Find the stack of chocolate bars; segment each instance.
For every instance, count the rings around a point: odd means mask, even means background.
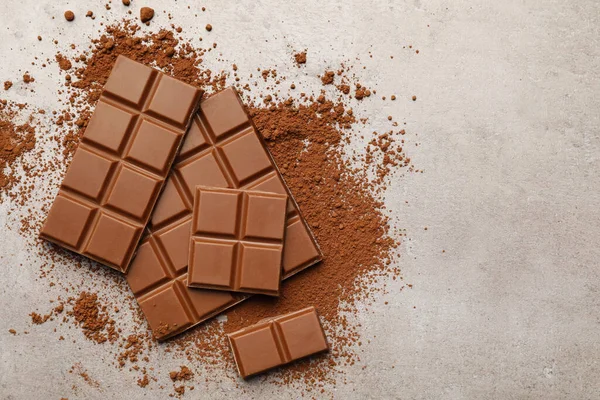
[[[253,295],[279,296],[281,281],[320,261],[322,254],[290,191],[234,89],[230,87],[203,100],[201,90],[170,77],[152,68],[120,56],[116,62],[42,229],[41,237],[126,274],[127,280],[157,340],[164,340],[207,320]],[[315,309],[311,307],[289,314],[266,320],[228,336],[240,375],[246,377],[327,349],[327,343]]]

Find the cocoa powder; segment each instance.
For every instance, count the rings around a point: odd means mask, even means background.
[[[22,158],[24,154],[32,150],[36,145],[35,128],[31,125],[32,119],[31,116],[26,123],[19,124],[15,122],[21,114],[21,110],[25,107],[5,100],[0,100],[0,200],[20,179],[20,174],[17,174],[14,168],[16,162]]]

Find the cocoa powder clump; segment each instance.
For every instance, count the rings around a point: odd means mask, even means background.
[[[71,314],[77,322],[81,325],[83,332],[87,338],[92,340],[98,343],[102,343],[107,341],[114,342],[119,336],[115,328],[115,321],[109,318],[107,312],[107,308],[99,303],[97,294],[94,293],[82,292],[75,302]]]
[[[333,71],[325,71],[325,72],[321,78],[322,84],[325,85],[333,84],[335,75],[335,72]]]
[[[0,101],[0,201],[6,192],[12,188],[20,179],[20,175],[16,173],[14,166],[25,154],[33,149],[36,143],[35,130],[31,122],[31,116],[26,123],[19,124],[15,122],[20,112],[20,107],[14,103],[4,101]]]
[[[55,58],[59,65],[60,69],[66,71],[72,68],[72,64],[71,61],[62,55],[61,54],[57,54]]]
[[[153,9],[149,7],[142,7],[140,10],[140,20],[144,23],[149,23],[149,21],[153,19],[154,15],[154,9]]]
[[[70,22],[71,20],[72,22],[75,18],[75,14],[70,10],[66,10],[64,14],[65,19]]]
[[[301,52],[294,54],[294,58],[297,65],[300,66],[301,64],[305,64],[307,61],[307,53],[308,52],[304,51],[302,52]]]

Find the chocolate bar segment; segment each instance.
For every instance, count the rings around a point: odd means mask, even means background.
[[[139,279],[149,280],[151,275],[156,278],[143,289],[133,290],[140,304],[170,285],[176,279],[187,280],[187,267],[194,193],[196,186],[248,189],[288,195],[288,202],[282,266],[282,279],[287,278],[321,260],[322,255],[317,243],[267,149],[262,138],[253,125],[234,89],[228,88],[200,102],[200,110],[192,122],[168,181],[152,215],[150,228],[142,246],[148,244],[147,251],[152,253],[153,261],[148,263],[138,255],[133,261],[127,277],[133,289]],[[211,317],[245,299],[246,295],[232,294],[227,302],[215,303],[212,312],[207,311],[185,327],[172,325],[163,320],[148,320],[156,338],[163,340]],[[195,296],[199,298],[206,296],[211,298],[215,291],[193,288],[184,288],[182,297]],[[158,263],[165,277],[159,279],[160,274],[152,274],[146,270],[156,268],[154,263]],[[164,328],[165,322],[170,328],[157,330],[160,325]]]
[[[123,272],[127,270],[143,231],[190,122],[200,99],[202,91],[125,57],[119,56],[108,79],[79,146],[74,155],[58,194],[50,210],[45,224],[40,233],[41,237]]]
[[[268,320],[230,334],[228,337],[240,375],[245,378],[308,356],[328,350],[327,341],[314,306],[302,310]]]
[[[279,296],[281,269],[287,200],[288,195],[237,189],[221,189],[198,186],[195,193],[188,267],[188,285],[192,287]]]

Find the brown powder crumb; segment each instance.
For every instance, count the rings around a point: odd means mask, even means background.
[[[180,396],[184,394],[185,394],[185,388],[182,384],[181,386],[175,387],[174,390],[176,394]]]
[[[333,83],[334,82],[335,72],[333,71],[325,71],[325,72],[321,78],[322,84],[324,85],[328,85]]]
[[[7,330],[13,335],[17,335],[15,334],[17,333],[15,329],[11,329]]]
[[[412,99],[414,101],[418,100],[417,99],[417,96],[414,96],[413,94]]]
[[[349,94],[351,89],[349,85],[347,84],[342,84],[338,86],[337,85],[338,90],[339,90],[343,93],[347,95]]]
[[[100,388],[100,383],[97,381],[91,378],[89,374],[82,364],[78,362],[78,363],[74,364],[68,372],[70,373],[74,373],[81,377],[89,386],[96,388]]]
[[[27,84],[28,84],[35,81],[34,77],[27,73],[23,75],[23,81]]]
[[[7,80],[7,81],[4,82],[4,90],[9,90],[13,85],[13,83],[12,82]]]
[[[67,21],[73,21],[75,19],[75,15],[71,10],[67,10],[66,12],[65,10],[64,16]]]
[[[37,37],[38,41],[41,41],[42,39],[42,37],[38,35]]]
[[[140,20],[144,23],[148,24],[150,20],[154,17],[154,9],[153,9],[149,7],[142,7],[140,10]]]
[[[55,58],[59,65],[59,67],[60,69],[65,71],[70,69],[72,68],[72,64],[70,60],[67,59],[67,58],[60,54],[57,54]]]
[[[357,100],[361,100],[366,97],[370,97],[371,93],[371,91],[363,86],[357,85],[357,87],[355,93],[355,97]]]
[[[90,10],[88,10],[85,16],[89,18],[92,18],[93,16],[93,12]]]
[[[301,52],[294,54],[294,58],[297,65],[300,66],[301,64],[305,64],[307,60],[307,53],[308,52],[304,51],[302,52]]]
[[[130,0],[122,0],[123,5],[128,6],[130,5]]]
[[[39,325],[45,323],[51,316],[51,314],[45,315],[43,316],[35,312],[29,313],[32,320],[32,323]]]
[[[145,388],[149,383],[149,379],[147,374],[143,374],[145,375],[140,379],[137,380],[137,383],[139,387]]]
[[[392,101],[396,100],[396,96],[395,95],[391,95],[391,99]]]
[[[186,366],[180,366],[180,371],[172,371],[168,374],[173,382],[182,381],[187,381],[191,380],[194,376],[194,373]]]
[[[97,294],[94,293],[82,292],[75,302],[72,312],[70,313],[82,328],[84,335],[88,338],[98,343],[102,343],[107,341],[114,342],[119,336],[114,326],[116,322],[108,317],[107,311],[107,307],[103,306],[99,303]]]
[[[212,26],[211,24],[207,24],[205,28],[206,30],[210,32],[211,30],[212,32]]]

